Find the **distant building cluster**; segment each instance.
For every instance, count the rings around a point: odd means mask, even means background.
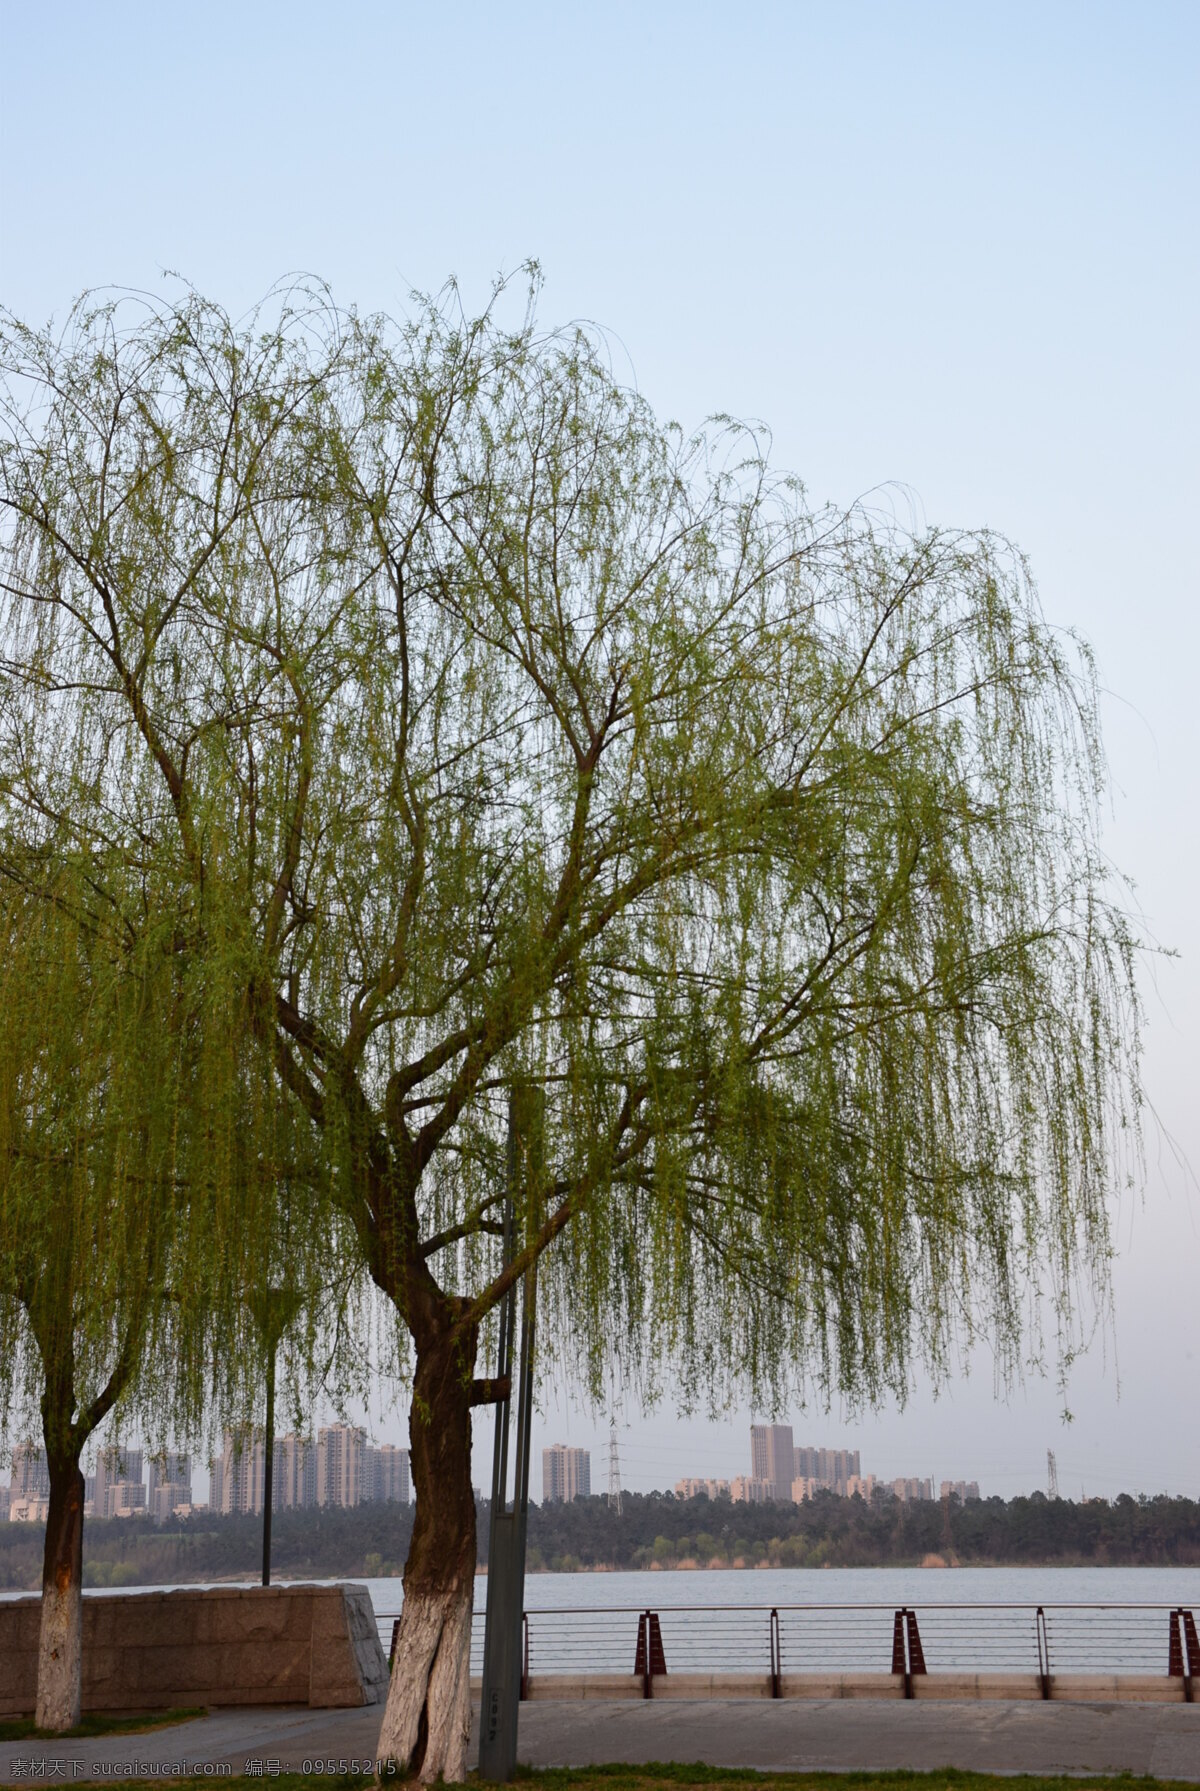
[[[543,1450],[543,1503],[568,1502],[591,1494],[590,1451],[558,1443]]]
[[[684,1478],[676,1483],[675,1491],[678,1498],[689,1499],[705,1496],[712,1500],[722,1497],[731,1497],[731,1481],[722,1479],[702,1478]]]
[[[170,1454],[150,1460],[150,1501],[148,1506],[143,1450],[111,1448],[100,1452],[94,1473],[85,1476],[85,1516],[118,1517],[150,1511],[163,1518],[178,1506],[191,1507],[190,1462],[188,1455]],[[23,1444],[14,1449],[11,1486],[0,1490],[0,1516],[13,1521],[42,1522],[47,1518],[50,1492],[49,1468],[44,1448],[31,1444]]]
[[[8,1516],[11,1521],[35,1521],[44,1520],[48,1507],[49,1489],[49,1472],[45,1450],[31,1445],[22,1445],[14,1449],[9,1493]]]
[[[904,1502],[934,1499],[932,1479],[899,1478],[889,1482],[861,1472],[860,1452],[795,1445],[791,1425],[751,1425],[751,1473],[729,1480],[687,1477],[676,1482],[675,1494],[683,1499],[728,1497],[734,1502],[761,1503],[800,1503],[823,1491],[870,1501],[881,1490]],[[980,1498],[978,1482],[942,1482],[941,1497],[954,1495],[962,1501]]]
[[[222,1454],[210,1463],[210,1498],[207,1506],[193,1503],[191,1458],[187,1453],[167,1452],[151,1457],[147,1484],[144,1450],[107,1448],[99,1452],[94,1472],[85,1477],[85,1517],[116,1518],[148,1514],[158,1523],[205,1509],[217,1515],[262,1514],[265,1501],[265,1444],[261,1432],[225,1432]],[[375,1502],[410,1503],[409,1451],[390,1445],[372,1446],[361,1429],[340,1423],[319,1431],[315,1441],[292,1434],[276,1439],[273,1454],[272,1509],[357,1505]],[[14,1449],[11,1486],[0,1486],[0,1520],[45,1522],[51,1486],[45,1449],[29,1444]]]
[[[901,1502],[916,1502],[933,1500],[933,1484],[931,1479],[909,1478],[901,1478],[890,1483],[890,1489]]]
[[[361,1428],[339,1423],[320,1430],[315,1440],[291,1433],[274,1441],[271,1509],[356,1506],[368,1503],[410,1503],[409,1451],[390,1445],[372,1446]],[[265,1441],[260,1431],[225,1432],[222,1454],[210,1466],[210,1506],[224,1514],[261,1514],[265,1504]]]

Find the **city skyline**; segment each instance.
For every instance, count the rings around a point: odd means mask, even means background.
[[[147,1457],[144,1448],[100,1446],[93,1470],[85,1475],[85,1517],[127,1517],[145,1513],[157,1522],[202,1511],[215,1515],[261,1515],[265,1505],[265,1443],[261,1430],[224,1431],[221,1453],[210,1460],[206,1500],[193,1498],[193,1464],[189,1452],[168,1451]],[[275,1438],[273,1455],[272,1510],[412,1501],[409,1452],[390,1444],[373,1445],[361,1427],[336,1423],[318,1429],[314,1438],[291,1433]],[[45,1446],[24,1442],[13,1449],[12,1480],[0,1483],[0,1521],[44,1521],[49,1497],[49,1474]]]
[[[888,1481],[874,1474],[862,1475],[860,1451],[795,1444],[791,1425],[752,1425],[750,1431],[750,1475],[738,1475],[729,1480],[711,1477],[686,1476],[675,1482],[675,1495],[684,1499],[728,1497],[733,1503],[801,1503],[828,1491],[843,1497],[859,1496],[869,1502],[881,1491],[903,1502],[933,1500],[933,1479],[902,1475]],[[978,1481],[942,1480],[939,1493],[940,1498],[978,1499],[981,1495]]]
[[[210,1501],[189,1502],[192,1468],[189,1454],[168,1452],[151,1456],[143,1469],[144,1450],[99,1449],[96,1471],[86,1477],[88,1516],[126,1516],[145,1512],[156,1519],[196,1512],[262,1515],[262,1438],[254,1432],[249,1446],[227,1431],[222,1454],[210,1463]],[[273,1509],[412,1500],[408,1452],[393,1445],[372,1445],[362,1427],[339,1424],[319,1428],[314,1438],[292,1433],[276,1438]],[[961,1502],[983,1498],[979,1479],[861,1473],[860,1451],[791,1443],[795,1473],[784,1503],[798,1503],[824,1490],[870,1500],[878,1490],[904,1501],[955,1498]],[[10,1517],[10,1506],[19,1506],[18,1521],[43,1518],[48,1475],[43,1447],[25,1444],[14,1449],[13,1485],[0,1481],[0,1522]],[[564,1502],[591,1494],[591,1450],[557,1442],[543,1447],[543,1503]],[[676,1497],[760,1501],[775,1497],[770,1481],[754,1474],[725,1476],[699,1474],[679,1476],[673,1485],[636,1490],[672,1491]],[[769,1459],[762,1432],[777,1432],[776,1449],[785,1451],[791,1426],[751,1426],[751,1469]],[[1080,1487],[1080,1503],[1106,1497]],[[361,1451],[360,1465],[347,1467],[356,1450]],[[1047,1493],[1047,1488],[1032,1485],[1026,1492]],[[142,1476],[149,1471],[148,1498]]]

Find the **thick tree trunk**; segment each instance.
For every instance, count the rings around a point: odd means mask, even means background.
[[[410,1422],[411,1464],[416,1503],[414,1526],[404,1577],[404,1600],[399,1636],[379,1744],[379,1756],[426,1783],[464,1780],[471,1721],[470,1644],[476,1551],[475,1505],[471,1478],[471,1376],[474,1352],[443,1338],[432,1347],[418,1348]]]
[[[60,1731],[76,1726],[80,1720],[82,1668],[82,1560],[84,1481],[77,1459],[50,1461],[50,1497],[45,1541],[37,1686],[36,1725],[47,1730]]]

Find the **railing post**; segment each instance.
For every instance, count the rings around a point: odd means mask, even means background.
[[[904,1627],[904,1608],[894,1611],[891,1669],[892,1674],[903,1678],[905,1698],[912,1696],[907,1669]]]
[[[1168,1677],[1184,1678],[1182,1625],[1180,1608],[1173,1608],[1169,1614]]]
[[[1179,1613],[1180,1623],[1183,1631],[1185,1667],[1184,1682],[1185,1698],[1189,1703],[1194,1700],[1194,1679],[1200,1676],[1200,1644],[1194,1614],[1191,1609],[1181,1607]]]
[[[771,1694],[773,1699],[781,1698],[781,1662],[779,1616],[777,1607],[773,1607],[770,1613],[769,1634],[771,1665]]]
[[[1036,1611],[1035,1626],[1038,1654],[1042,1701],[1050,1701],[1050,1662],[1048,1642],[1048,1634],[1043,1607],[1039,1605]]]
[[[642,1678],[643,1698],[648,1699],[652,1696],[652,1677],[655,1667],[652,1650],[654,1622],[654,1614],[647,1609],[639,1615],[637,1642],[635,1654],[634,1673]]]
[[[906,1624],[910,1675],[926,1675],[926,1668],[919,1631],[917,1615],[913,1609],[906,1609]]]
[[[906,1645],[906,1627],[911,1615],[905,1606],[894,1612],[892,1656],[891,1673],[903,1675],[903,1696],[907,1699],[913,1698],[912,1675],[908,1649]]]
[[[529,1620],[528,1613],[523,1611],[522,1616],[522,1667],[519,1696],[520,1702],[528,1699],[528,1688],[530,1653]]]

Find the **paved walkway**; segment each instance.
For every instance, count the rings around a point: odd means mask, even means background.
[[[1027,1773],[1129,1772],[1200,1783],[1200,1705],[1177,1705],[728,1700],[708,1702],[536,1703],[522,1706],[519,1757],[534,1766],[665,1760],[791,1770],[942,1767]],[[348,1711],[296,1709],[220,1711],[204,1719],[140,1735],[65,1742],[0,1743],[0,1785],[190,1775],[210,1777],[244,1773],[252,1760],[284,1769],[371,1770],[382,1712],[376,1706]]]

